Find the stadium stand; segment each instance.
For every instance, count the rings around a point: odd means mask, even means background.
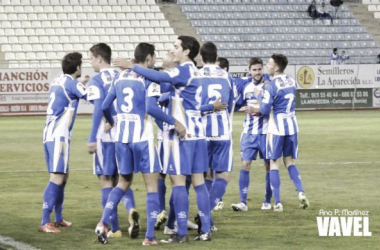
[[[379,19],[380,19],[380,0],[362,0],[363,4],[367,4],[368,6],[368,11],[373,12],[374,12],[374,18]]]
[[[113,56],[132,58],[135,46],[140,42],[153,42],[158,50],[158,66],[163,56],[171,46],[176,37],[175,32],[154,0],[0,0],[0,41],[1,49],[0,58],[8,63],[1,67],[20,68],[55,68],[60,66],[60,60],[66,52],[79,51],[84,55],[85,67],[89,67],[88,58],[88,50],[94,43],[103,42],[107,43],[113,48]],[[309,1],[303,0],[178,0],[177,2],[202,41],[214,41],[220,50],[220,55],[229,58],[232,65],[246,65],[247,57],[258,56],[265,59],[275,52],[287,54],[292,64],[329,64],[329,55],[334,47],[346,50],[351,57],[350,63],[376,63],[376,56],[379,52],[379,45],[347,8],[344,4],[339,13],[339,17],[331,26],[329,20],[313,20],[309,18],[306,11]],[[380,0],[362,0],[375,15],[380,17]]]
[[[330,64],[329,56],[333,47],[347,51],[351,58],[350,63],[375,63],[379,48],[378,43],[372,39],[371,35],[367,34],[366,30],[347,8],[344,4],[332,26],[329,20],[311,20],[306,12],[309,2],[304,0],[177,0],[182,9],[203,41],[214,41],[220,49],[220,55],[231,59],[231,65],[246,65],[246,58],[257,56],[267,59],[272,53],[283,53],[289,56],[291,64]],[[326,5],[333,13],[332,6]],[[317,5],[323,1],[318,0]]]
[[[84,67],[90,67],[88,60],[88,50],[94,43],[105,42],[113,48],[113,56],[132,57],[135,46],[140,42],[151,42],[156,45],[158,52],[158,63],[169,47],[171,48],[172,42],[176,37],[173,30],[154,0],[2,0],[0,6],[0,39],[1,49],[10,68],[33,68],[37,67],[52,68],[60,67],[60,61],[65,54],[72,51],[77,51],[83,54],[85,61]]]

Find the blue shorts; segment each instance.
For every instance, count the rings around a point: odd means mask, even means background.
[[[153,173],[161,171],[161,167],[156,149],[152,141],[142,141],[144,142],[132,143],[124,143],[116,142],[116,157],[118,165],[118,170],[119,174],[126,175],[139,172],[146,173]]]
[[[207,145],[205,139],[193,140],[179,140],[176,135],[173,139],[168,142],[169,148],[169,162],[168,166],[164,169],[163,173],[171,175],[190,175],[194,173],[203,173],[208,171],[208,162]]]
[[[115,148],[115,143],[111,142],[102,142],[101,140],[97,140],[97,150],[93,155],[94,159],[93,160],[93,170],[94,174],[99,175],[113,176],[118,174],[117,169],[116,159]]]
[[[241,156],[241,160],[244,161],[249,161],[256,160],[258,152],[261,159],[264,159],[265,162],[269,162],[269,161],[266,156],[266,143],[267,135],[265,134],[258,134],[256,135],[243,133],[241,137],[240,146]]]
[[[44,149],[45,159],[47,167],[48,172],[51,173],[60,173],[67,174],[68,172],[69,166],[70,144],[70,140],[64,137],[57,137],[59,138],[54,138],[54,141],[48,141],[44,143]]]
[[[216,141],[218,140],[214,141],[207,141],[207,145],[209,160],[209,167],[213,170],[219,172],[232,172],[233,168],[233,145],[231,140],[224,140]]]
[[[267,155],[268,159],[272,160],[276,160],[283,156],[286,157],[291,155],[293,159],[297,159],[299,155],[298,148],[298,134],[283,136],[268,134],[267,147]]]

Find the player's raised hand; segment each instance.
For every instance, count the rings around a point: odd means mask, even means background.
[[[227,108],[228,104],[226,103],[224,103],[220,102],[221,98],[220,96],[213,104],[214,108],[215,111],[219,111]]]
[[[133,68],[134,64],[133,65],[133,61],[127,61],[126,59],[122,58],[114,58],[112,62],[114,66],[123,69],[121,70]]]
[[[96,152],[97,148],[97,143],[95,142],[91,142],[87,144],[87,149],[88,153],[92,154]]]
[[[174,123],[175,127],[175,128],[178,133],[180,138],[183,138],[186,134],[186,129],[180,122],[176,120],[175,125]]]
[[[107,133],[111,130],[113,126],[109,123],[107,122],[106,121],[104,128],[104,132]]]

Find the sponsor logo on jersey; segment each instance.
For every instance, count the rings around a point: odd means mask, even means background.
[[[300,86],[305,89],[312,87],[315,79],[315,75],[313,69],[307,66],[304,66],[300,68],[297,73],[297,81]]]

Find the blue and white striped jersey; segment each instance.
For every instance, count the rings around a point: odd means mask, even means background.
[[[296,90],[296,83],[294,79],[287,75],[280,75],[274,77],[271,82],[264,86],[264,93],[259,95],[258,98],[262,114],[269,116],[268,129],[268,133],[276,135],[292,135],[298,133],[298,126],[296,117],[295,112]]]
[[[133,70],[150,79],[161,83],[166,82],[171,84],[174,86],[171,90],[171,98],[172,106],[171,115],[178,121],[186,127],[186,140],[196,140],[205,138],[200,110],[202,94],[202,89],[201,84],[197,79],[200,74],[193,62],[188,61],[172,69],[168,72],[159,72],[136,65],[134,66]]]
[[[88,95],[87,100],[93,102],[96,100],[100,100],[99,104],[94,106],[93,116],[98,116],[103,117],[103,112],[101,107],[104,100],[111,86],[113,80],[115,76],[119,71],[115,69],[110,68],[108,69],[104,69],[100,71],[100,72],[90,79],[87,85],[87,91]],[[94,124],[94,121],[92,125],[92,129],[90,137],[94,136],[98,139],[100,139],[104,142],[113,142],[115,137],[116,127],[113,128],[107,133],[104,132],[105,119],[101,119],[100,123]],[[116,103],[115,101],[111,111],[111,115],[116,117]],[[95,141],[93,137],[91,141]]]
[[[232,130],[231,125],[230,113],[233,107],[234,95],[233,81],[229,74],[216,65],[205,65],[200,71],[201,77],[197,78],[202,87],[202,97],[201,101],[202,107],[210,107],[205,109],[201,108],[203,125],[206,137],[212,140],[230,140]],[[228,103],[228,108],[220,111],[213,111],[213,103],[220,98],[220,102]]]
[[[264,74],[261,82],[255,82],[254,77],[242,78],[236,78],[235,82],[237,86],[238,94],[240,97],[237,103],[239,107],[247,105],[247,106],[258,107],[259,103],[255,95],[255,89],[261,90],[266,83],[269,82],[269,75]],[[245,120],[243,126],[243,134],[254,134],[252,135],[261,134],[267,134],[268,128],[268,116],[264,116],[262,113],[257,113],[253,115],[246,114]]]
[[[117,115],[117,122],[116,141],[123,143],[135,143],[154,139],[152,117],[146,113],[147,106],[146,101],[147,97],[160,96],[160,86],[146,79],[132,70],[125,70],[116,75],[112,84],[105,102],[107,105],[111,100],[113,101],[116,97],[117,109],[116,107]]]
[[[49,96],[49,101],[47,109],[47,113],[45,126],[43,134],[43,142],[52,141],[57,137],[63,137],[71,140],[71,134],[74,123],[79,102],[79,98],[86,99],[86,90],[82,83],[79,82],[71,76],[63,73],[61,76],[53,80],[52,84],[50,85]]]
[[[171,82],[174,87],[171,91],[171,102],[172,106],[171,115],[186,127],[186,140],[192,140],[205,138],[200,109],[202,94],[202,88],[201,84],[197,79],[200,74],[193,62],[186,62],[167,72],[171,78]]]

